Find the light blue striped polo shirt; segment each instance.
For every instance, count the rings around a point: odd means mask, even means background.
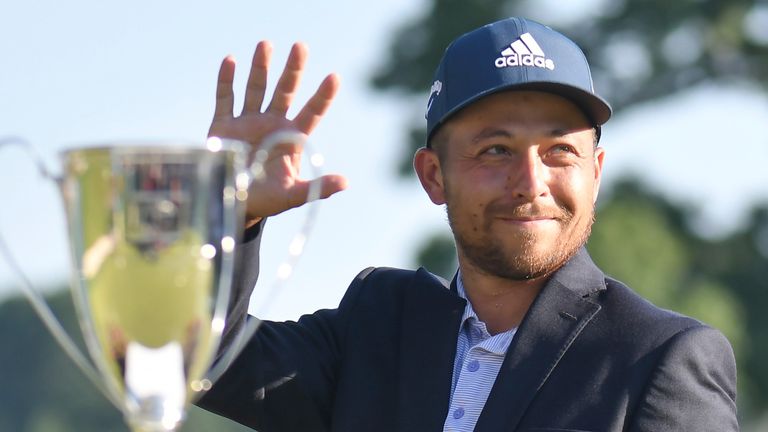
[[[461,321],[454,364],[450,406],[444,425],[444,432],[473,431],[500,369],[508,348],[513,338],[517,328],[491,336],[487,330],[485,323],[479,320],[466,294],[460,272],[457,277],[458,295],[468,301]]]

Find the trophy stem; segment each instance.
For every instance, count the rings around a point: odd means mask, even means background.
[[[131,432],[176,432],[181,423],[177,423],[177,424],[169,428],[165,426],[159,425],[154,426],[144,425],[130,425]]]
[[[162,421],[145,421],[147,422],[138,421],[130,417],[126,417],[126,419],[132,432],[176,432],[182,423],[184,418],[180,415],[177,419],[165,419]]]

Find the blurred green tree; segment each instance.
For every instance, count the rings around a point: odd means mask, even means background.
[[[0,392],[0,431],[17,432],[127,432],[129,428],[125,424],[119,411],[111,405],[75,366],[54,341],[24,298],[10,298],[0,304],[0,338],[3,342],[3,348],[0,352],[0,369],[3,373],[2,378],[3,392]],[[251,430],[233,422],[193,407],[189,413],[189,418],[182,428],[181,432],[202,432],[206,431],[241,432]],[[70,334],[76,335],[80,334],[71,299],[67,291],[63,290],[49,297],[50,304]]]
[[[746,335],[741,347],[743,367],[740,371],[740,382],[742,393],[746,398],[741,405],[754,414],[768,411],[768,343],[768,315],[766,311],[768,307],[768,203],[754,205],[750,218],[744,226],[732,234],[722,239],[701,242],[696,249],[696,258],[693,264],[693,271],[702,274],[712,275],[722,284],[741,302],[742,318],[746,326]]]

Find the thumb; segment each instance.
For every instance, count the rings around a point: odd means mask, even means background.
[[[324,175],[310,181],[300,181],[295,183],[290,192],[292,206],[299,206],[304,204],[313,199],[325,199],[338,192],[342,191],[348,187],[348,183],[346,178],[340,175]]]

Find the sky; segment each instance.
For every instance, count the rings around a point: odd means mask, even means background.
[[[294,275],[265,310],[259,307],[273,283],[278,264],[287,257],[287,245],[305,213],[299,209],[269,220],[262,249],[262,273],[251,310],[265,318],[292,319],[320,308],[335,307],[353,276],[368,266],[414,267],[415,247],[435,232],[448,232],[443,209],[431,204],[415,179],[397,179],[395,174],[406,126],[414,115],[423,115],[398,101],[396,94],[375,93],[367,86],[370,75],[385,62],[389,39],[401,23],[422,12],[423,1],[364,2],[349,0],[264,2],[227,0],[215,2],[169,0],[120,2],[34,0],[0,3],[0,136],[17,135],[32,143],[52,172],[60,172],[58,154],[63,150],[90,145],[158,141],[202,144],[213,110],[216,75],[220,60],[229,53],[239,60],[235,89],[240,99],[250,57],[258,40],[269,39],[274,45],[272,85],[293,41],[304,41],[310,48],[308,68],[293,110],[294,114],[328,72],[339,72],[343,81],[338,99],[311,138],[312,147],[324,155],[326,172],[342,173],[349,179],[350,189],[322,203],[313,233]],[[604,176],[605,185],[630,172],[670,197],[700,209],[697,227],[710,236],[722,235],[740,224],[754,201],[768,201],[768,98],[747,87],[706,85],[651,104],[641,105],[620,113],[604,128],[602,145],[607,149]],[[41,178],[23,151],[0,147],[0,231],[33,281],[39,288],[64,284],[69,276],[67,240],[62,206],[54,184]],[[0,260],[0,297],[19,292],[18,279]],[[584,2],[569,2],[567,8]]]

